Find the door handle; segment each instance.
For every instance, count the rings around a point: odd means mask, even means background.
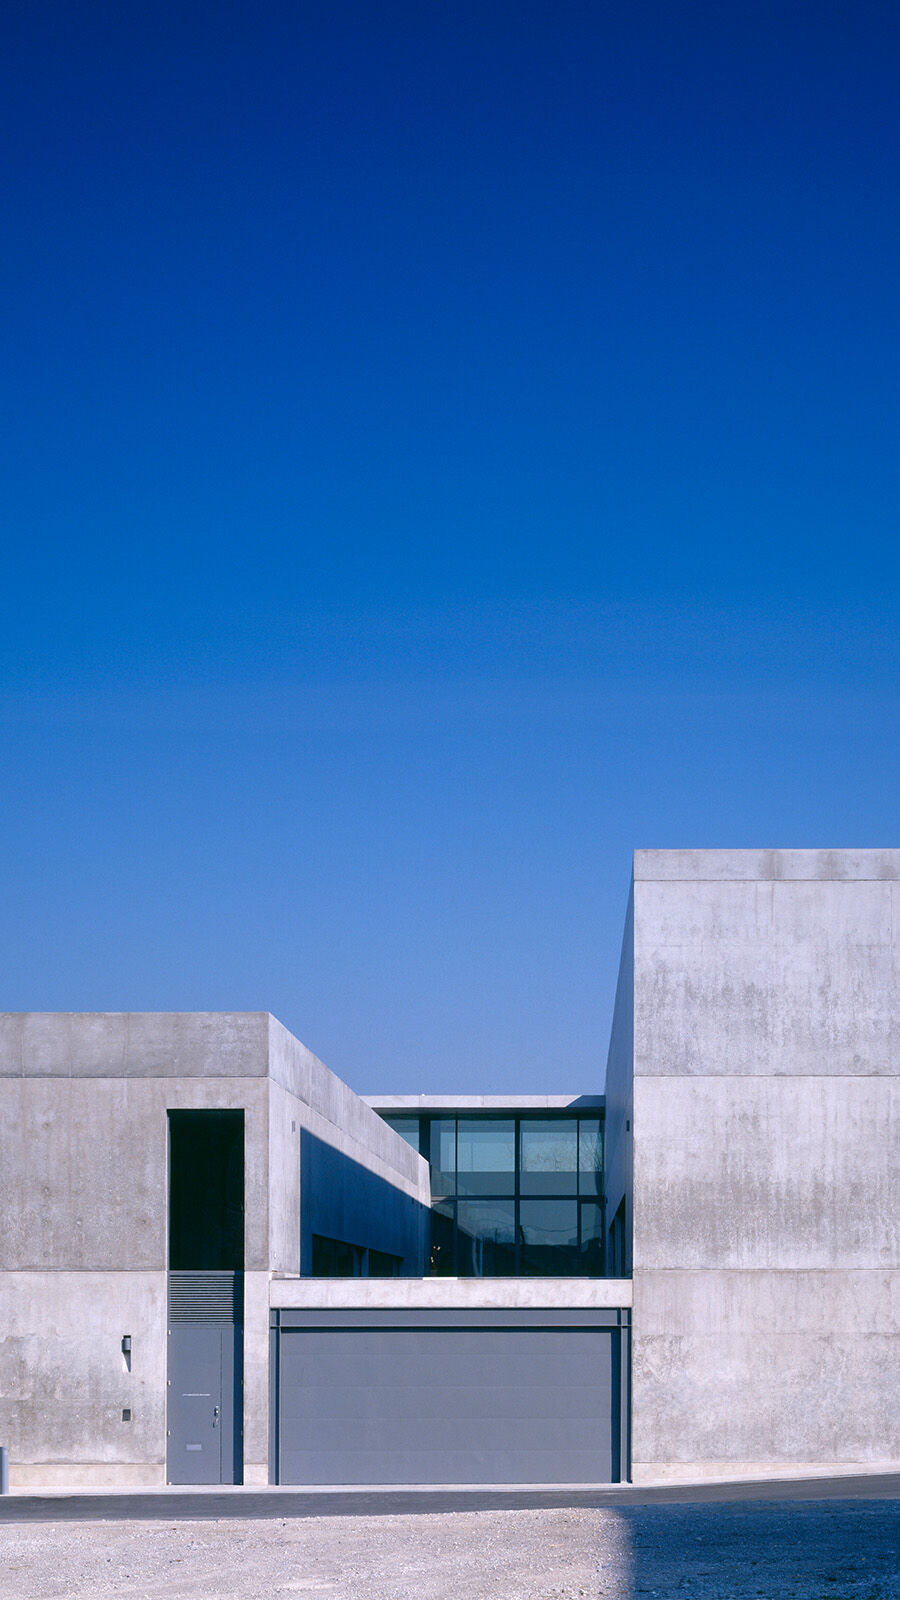
[[[213,1412],[213,1426],[214,1428],[218,1426],[218,1420],[220,1412],[220,1408],[216,1405]]]

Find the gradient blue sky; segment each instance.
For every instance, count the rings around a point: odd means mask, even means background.
[[[7,0],[0,29],[0,132],[3,138],[0,675],[0,1002],[4,1009],[269,1009],[361,1091],[593,1091],[601,1085],[633,847],[898,844],[900,371],[900,14],[895,4],[613,5],[70,4]]]

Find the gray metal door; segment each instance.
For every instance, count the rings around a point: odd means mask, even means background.
[[[234,1381],[235,1373],[235,1329],[234,1325],[173,1323],[168,1336],[167,1427],[167,1481],[175,1484],[234,1483],[235,1435]]]
[[[390,1483],[604,1483],[621,1477],[621,1331],[618,1327],[446,1326],[420,1327],[280,1327],[277,1465],[279,1482],[311,1484]]]

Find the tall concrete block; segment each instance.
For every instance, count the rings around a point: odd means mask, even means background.
[[[895,1370],[900,1314],[898,1019],[898,906],[900,851],[637,852],[634,873],[633,1225],[634,1281],[633,1453],[635,1478],[835,1466],[896,1460],[899,1454]]]

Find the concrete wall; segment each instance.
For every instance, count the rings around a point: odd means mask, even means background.
[[[425,1271],[426,1242],[430,1235],[430,1209],[338,1149],[304,1130],[301,1137],[301,1273],[308,1276],[312,1273],[313,1236],[317,1234],[361,1247],[385,1252],[399,1258],[401,1274],[419,1278]]]
[[[0,1013],[0,1070],[4,1076],[91,1077],[228,1077],[267,1076],[268,1013],[83,1013]]]
[[[427,1205],[430,1201],[427,1163],[362,1100],[274,1018],[269,1017],[269,1069],[273,1081],[281,1086],[294,1101],[305,1128],[317,1137],[338,1147],[345,1155]]]
[[[900,852],[809,852],[637,852],[634,879],[634,1469],[636,1478],[744,1473],[891,1461],[900,1457],[900,1411],[894,1374],[900,1319],[900,1248],[896,1203],[900,1141],[898,955]]]
[[[163,1483],[165,1474],[165,1395],[168,1109],[243,1108],[245,1115],[244,1442],[246,1483],[268,1481],[268,1287],[271,1270],[300,1270],[300,1133],[308,1125],[336,1148],[346,1147],[408,1206],[427,1186],[427,1168],[407,1145],[266,1013],[245,1014],[0,1014],[0,1168],[4,1175],[0,1226],[0,1440],[11,1445],[12,1483]],[[125,1369],[120,1339],[132,1335],[132,1369]],[[122,1423],[122,1408],[132,1409],[132,1422]]]
[[[626,1310],[632,1305],[632,1285],[630,1280],[551,1278],[511,1278],[475,1279],[422,1278],[414,1279],[272,1279],[269,1292],[271,1308],[321,1309],[344,1308],[422,1308],[468,1310],[489,1309],[577,1309],[610,1308]]]
[[[631,1250],[633,1207],[633,1133],[634,1025],[634,893],[633,884],[629,894],[612,1025],[606,1077],[606,1094],[604,1184],[605,1216],[607,1232],[607,1270],[612,1270],[610,1232],[620,1206],[624,1205],[624,1249],[621,1269],[627,1276],[632,1270]]]
[[[248,1350],[245,1375],[245,1451],[264,1477],[267,1448],[268,1146],[267,1018],[263,1015],[17,1015],[0,1016],[0,1169],[4,1174],[0,1250],[0,1294],[4,1311],[0,1340],[0,1434],[10,1446],[13,1484],[98,1484],[165,1482],[165,1392],[168,1142],[168,1109],[241,1108],[245,1113],[245,1285]],[[132,1335],[131,1371],[124,1364],[120,1339]],[[255,1344],[262,1346],[265,1363],[254,1362]],[[132,1421],[123,1424],[122,1408],[131,1409]]]
[[[10,1446],[12,1487],[31,1484],[92,1486],[164,1483],[165,1476],[166,1271],[123,1272],[22,1270],[0,1273],[2,1328],[0,1336],[0,1437]],[[124,1334],[132,1335],[132,1370],[127,1370],[120,1343]],[[122,1422],[122,1409],[131,1409],[132,1422]]]
[[[245,1112],[245,1264],[248,1270],[267,1270],[268,1201],[267,1084],[262,1078],[224,1080],[94,1077],[89,1079],[11,1078],[0,1076],[0,1158],[5,1181],[0,1248],[0,1270],[167,1270],[167,1110],[182,1108],[243,1108]]]

